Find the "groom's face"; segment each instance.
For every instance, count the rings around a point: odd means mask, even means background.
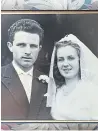
[[[14,36],[14,40],[13,43],[9,43],[8,45],[10,46],[8,46],[10,50],[13,54],[13,59],[18,65],[19,66],[23,68],[32,68],[32,67],[35,62],[37,58],[41,47],[40,46],[40,38],[38,34],[21,31],[17,32],[16,32]]]

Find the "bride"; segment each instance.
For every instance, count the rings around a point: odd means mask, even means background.
[[[54,120],[98,120],[98,60],[94,54],[75,36],[71,34],[66,36],[59,41],[55,44],[51,60],[50,72],[49,77],[48,90],[47,95],[48,93],[47,100],[47,107],[51,107],[51,114]]]

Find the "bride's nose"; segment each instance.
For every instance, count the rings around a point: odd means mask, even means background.
[[[64,60],[63,65],[63,67],[68,67],[69,65],[69,64],[68,60]]]

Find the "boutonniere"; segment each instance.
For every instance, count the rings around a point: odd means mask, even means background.
[[[49,81],[49,77],[46,75],[40,75],[38,78],[38,80],[42,82],[43,83],[48,83]]]

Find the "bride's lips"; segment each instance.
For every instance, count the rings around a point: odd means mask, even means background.
[[[72,70],[72,68],[66,68],[62,69],[64,72],[68,72]]]

